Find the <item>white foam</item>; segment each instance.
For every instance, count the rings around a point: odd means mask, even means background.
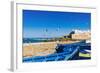
[[[36,43],[24,43],[23,46],[34,45],[46,44],[50,44],[55,43],[56,45],[56,42],[38,42]]]

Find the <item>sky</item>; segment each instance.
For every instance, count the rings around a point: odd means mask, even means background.
[[[79,30],[90,30],[91,28],[91,13],[87,13],[71,12],[65,12],[51,11],[47,11],[31,10],[23,10],[23,37],[26,38],[31,38],[46,37],[58,37],[63,36],[70,33],[71,31],[76,29]]]

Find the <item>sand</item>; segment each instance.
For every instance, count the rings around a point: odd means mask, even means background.
[[[61,41],[63,42],[59,41],[61,42],[45,42],[37,43],[23,44],[23,57],[27,57],[38,56],[45,56],[51,54],[52,54],[57,51],[55,49],[57,45],[58,44],[67,44],[77,42],[79,41]]]

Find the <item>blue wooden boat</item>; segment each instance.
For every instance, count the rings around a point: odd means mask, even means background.
[[[78,55],[80,50],[80,46],[84,45],[82,46],[88,46],[89,45],[90,46],[89,42],[88,44],[86,43],[84,42],[86,41],[80,41],[80,42],[68,44],[57,44],[56,51],[55,53],[45,56],[34,56],[36,57],[32,56],[34,57],[23,58],[23,62],[44,62],[53,61],[57,61],[70,60],[77,60],[78,59]]]

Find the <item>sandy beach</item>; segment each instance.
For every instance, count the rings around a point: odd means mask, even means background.
[[[25,44],[27,43],[23,44],[23,57],[27,57],[36,56],[45,56],[53,53],[57,51],[55,49],[58,43],[59,44],[66,44],[78,42],[80,41],[59,41],[61,42],[58,41],[56,42],[43,42],[37,43],[33,43]]]

